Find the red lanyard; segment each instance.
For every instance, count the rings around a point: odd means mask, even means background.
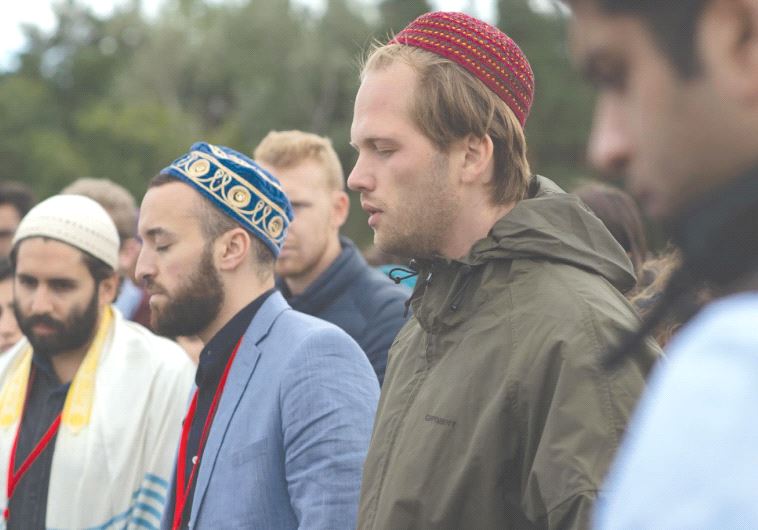
[[[185,487],[186,459],[186,454],[189,435],[197,406],[198,390],[195,391],[189,410],[184,420],[178,456],[175,491],[176,497],[173,518],[172,530],[180,529],[184,510],[194,477],[198,468],[208,434],[231,367],[242,339],[239,339],[226,365],[218,384],[208,413],[206,417],[198,446],[197,454],[194,459],[189,479]]]
[[[30,391],[34,381],[34,369],[32,369],[29,380],[24,405],[11,452],[8,470],[7,485],[7,505],[3,514],[6,521],[9,519],[9,510],[11,498],[20,480],[40,455],[47,447],[55,436],[60,425],[61,419],[61,413],[59,413],[42,437],[27,456],[18,470],[14,472],[15,468],[15,460],[20,431],[22,426],[25,409],[27,404]]]

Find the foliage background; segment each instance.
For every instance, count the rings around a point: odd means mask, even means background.
[[[107,16],[98,16],[74,0],[65,0],[56,6],[57,27],[48,34],[33,26],[25,27],[26,45],[15,68],[0,75],[0,178],[30,183],[41,198],[48,197],[80,176],[107,177],[122,184],[141,200],[147,180],[199,139],[225,144],[248,153],[269,130],[302,129],[331,137],[348,173],[355,159],[348,142],[360,57],[374,39],[384,40],[420,13],[431,10],[426,0],[377,0],[373,10],[354,0],[328,0],[325,11],[317,13],[287,0],[248,0],[222,3],[199,0],[168,0],[158,17],[148,19],[141,13],[139,0],[135,0]],[[498,25],[518,42],[529,58],[536,75],[536,99],[526,129],[532,168],[568,187],[585,175],[584,153],[591,112],[591,93],[570,68],[565,39],[565,14],[554,5],[535,10],[528,0],[497,0]],[[372,237],[354,196],[353,211],[344,232],[365,247]]]

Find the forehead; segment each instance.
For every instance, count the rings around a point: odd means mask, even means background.
[[[291,189],[306,189],[310,191],[317,189],[326,188],[326,169],[322,163],[315,159],[311,158],[307,158],[296,163],[285,167],[281,167],[273,166],[262,163],[261,165],[279,179],[286,193],[289,194]]]
[[[393,131],[399,123],[404,122],[410,124],[410,109],[413,93],[416,89],[418,75],[411,67],[401,61],[397,61],[387,66],[367,71],[361,84],[356,97],[353,122],[351,132],[353,142],[376,134]]]
[[[83,259],[82,251],[68,244],[56,240],[39,237],[31,237],[18,243],[16,258],[16,274],[24,274],[38,276],[60,277],[71,278],[90,276],[89,271]]]
[[[583,0],[572,4],[572,15],[569,27],[569,44],[571,53],[576,63],[582,70],[586,70],[594,60],[608,56],[617,55],[628,55],[642,48],[648,51],[653,48],[652,36],[640,18],[626,14],[617,14],[601,10],[593,0]]]
[[[140,235],[144,238],[157,229],[167,230],[176,233],[183,233],[196,229],[199,225],[197,217],[197,208],[200,197],[198,192],[192,189],[190,185],[183,182],[172,182],[158,186],[149,188],[144,197],[140,209],[138,228]]]

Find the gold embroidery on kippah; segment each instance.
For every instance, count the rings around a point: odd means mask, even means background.
[[[193,151],[181,159],[175,161],[172,167],[186,176],[197,185],[211,194],[245,220],[248,226],[257,230],[279,246],[284,233],[284,223],[285,212],[262,192],[249,182],[221,164],[217,159],[210,155],[199,151]],[[255,172],[263,178],[267,177],[261,171]],[[215,149],[217,151],[225,155],[222,151]]]
[[[237,186],[232,187],[227,194],[227,199],[230,205],[238,208],[242,208],[246,207],[249,203],[251,199],[251,195],[249,191],[244,187],[240,185],[235,185]]]
[[[284,225],[282,218],[278,216],[274,216],[269,222],[267,228],[268,233],[274,238],[277,239],[282,233]]]
[[[190,165],[190,166],[187,170],[188,174],[193,177],[198,177],[207,174],[210,169],[210,163],[206,160],[200,159]]]

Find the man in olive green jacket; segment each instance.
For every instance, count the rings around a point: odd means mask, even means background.
[[[598,219],[574,198],[543,177],[530,177],[522,128],[531,103],[533,81],[527,60],[512,40],[495,28],[459,13],[430,13],[414,21],[389,44],[375,50],[365,64],[350,136],[359,156],[347,185],[359,192],[378,246],[388,252],[416,258],[419,280],[411,299],[414,316],[398,334],[389,354],[388,368],[364,471],[358,525],[360,529],[547,528],[587,528],[591,508],[649,370],[660,351],[651,341],[619,370],[608,374],[601,365],[602,358],[639,320],[621,293],[635,284],[630,260]]]

